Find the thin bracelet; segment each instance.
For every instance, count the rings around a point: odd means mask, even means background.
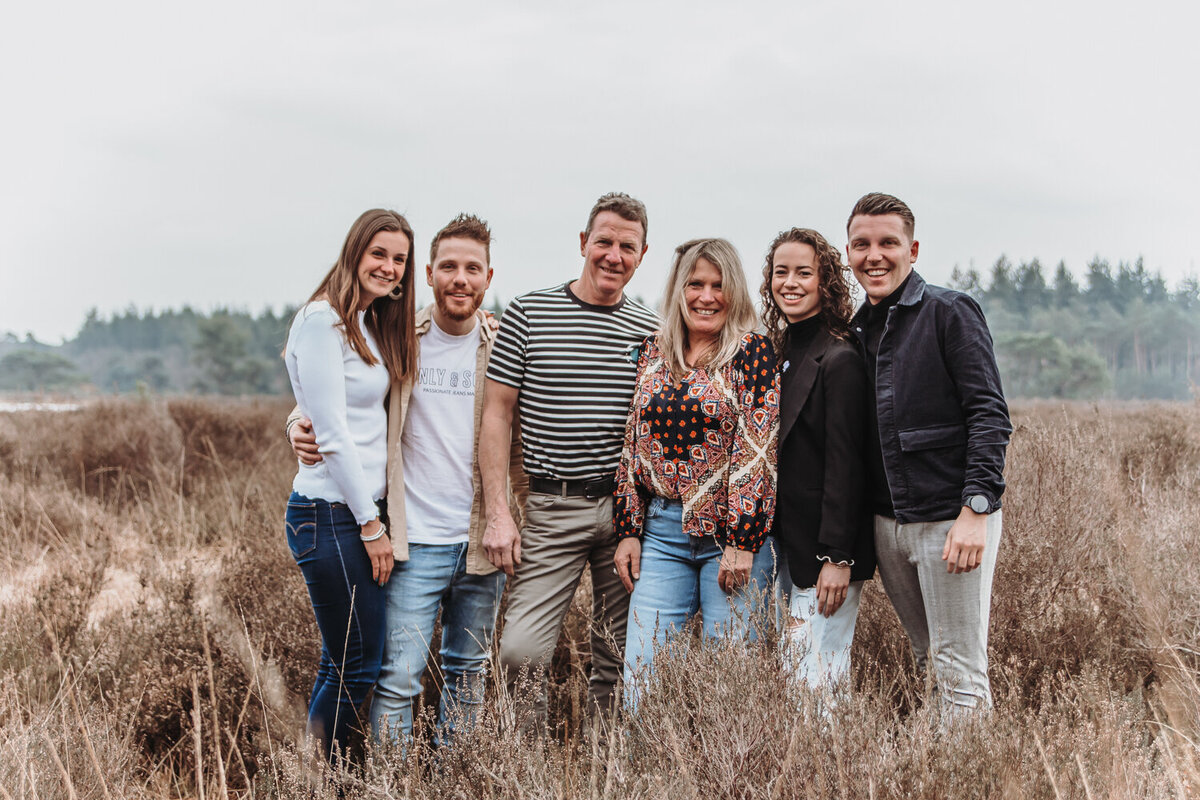
[[[285,439],[290,446],[293,446],[290,437],[290,429],[299,421],[300,417],[290,417],[285,426]]]
[[[365,537],[360,534],[360,540],[365,543],[368,543],[376,541],[386,535],[387,531],[386,524],[380,519],[380,530],[375,534],[369,537]]]

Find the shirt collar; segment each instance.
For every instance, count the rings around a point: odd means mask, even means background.
[[[428,333],[433,324],[432,315],[434,304],[430,304],[416,312],[414,323],[415,331],[418,336],[423,336]],[[481,341],[488,342],[494,339],[497,332],[492,330],[490,319],[481,307],[474,313],[479,324],[475,328],[480,335]]]

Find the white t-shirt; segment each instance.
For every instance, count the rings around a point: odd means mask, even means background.
[[[377,346],[364,322],[364,312],[358,312],[358,324],[376,365],[368,366],[349,343],[340,327],[340,318],[325,300],[311,302],[298,312],[292,324],[285,350],[285,362],[299,410],[311,420],[323,461],[313,466],[300,465],[292,489],[310,498],[347,504],[360,526],[379,516],[374,502],[386,494],[387,422],[384,401],[391,382]]]
[[[407,538],[411,544],[451,544],[467,542],[473,497],[472,476],[474,449],[474,409],[476,379],[476,363],[479,344],[478,321],[470,333],[460,336],[447,334],[431,319],[430,329],[420,340],[419,371],[410,398],[401,439],[404,468]]]

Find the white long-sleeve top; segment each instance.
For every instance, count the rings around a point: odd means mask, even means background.
[[[285,362],[295,397],[302,413],[310,419],[323,460],[312,467],[300,463],[292,490],[308,497],[347,504],[360,526],[379,516],[374,501],[386,495],[387,420],[384,402],[391,382],[375,341],[364,324],[364,312],[359,312],[359,325],[367,344],[378,363],[369,367],[350,345],[339,326],[338,315],[325,300],[308,303],[297,314],[291,326],[285,351]]]

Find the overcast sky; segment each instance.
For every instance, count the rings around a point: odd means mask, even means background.
[[[102,3],[8,3],[0,16],[0,329],[55,343],[75,335],[88,309],[232,306],[253,311],[304,301],[336,256],[349,224],[366,208],[382,206],[406,213],[417,234],[418,266],[425,265],[430,235],[460,210],[488,218],[494,231],[492,293],[503,299],[579,274],[578,233],[595,198],[611,189],[629,192],[648,205],[650,250],[628,291],[657,300],[674,245],[692,236],[726,236],[738,247],[755,286],[766,246],[777,231],[795,225],[814,227],[843,247],[846,215],[858,196],[877,189],[903,197],[916,211],[921,273],[943,283],[955,265],[986,270],[1002,252],[1016,262],[1038,257],[1049,270],[1062,258],[1078,276],[1095,254],[1114,262],[1142,257],[1172,284],[1196,271],[1200,229],[1197,9],[1184,3],[1011,2],[1007,3],[675,2],[372,3],[120,0]]]

